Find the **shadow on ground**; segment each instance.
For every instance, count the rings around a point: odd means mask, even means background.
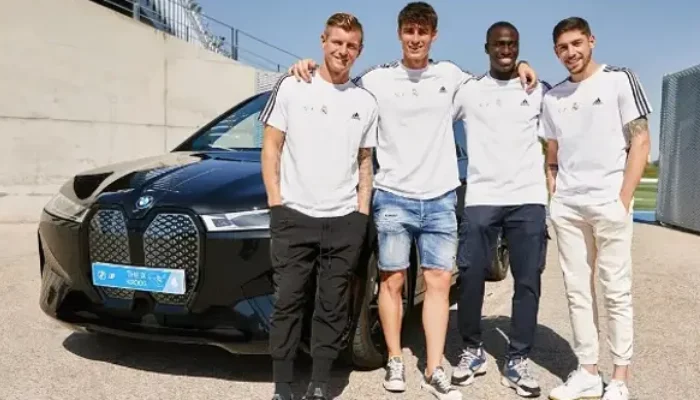
[[[540,366],[550,373],[565,381],[569,373],[577,367],[578,363],[575,355],[568,341],[553,330],[543,325],[538,325],[533,349],[530,355],[531,362]],[[496,359],[500,371],[504,365],[504,359],[507,349],[507,339],[510,328],[510,317],[506,316],[495,316],[482,319],[482,335],[486,352]],[[404,346],[409,348],[418,359],[417,368],[421,371],[425,370],[426,362],[425,337],[420,322],[420,309],[416,309],[407,325],[403,336]],[[461,351],[462,340],[459,334],[457,322],[457,311],[451,311],[448,332],[445,347],[445,358],[453,367],[458,364]]]
[[[187,345],[131,339],[98,334],[73,333],[64,340],[63,345],[66,350],[80,357],[91,360],[139,370],[164,374],[211,378],[225,380],[249,382],[272,382],[272,362],[269,356],[259,355],[235,355],[217,347],[200,345]],[[293,388],[299,399],[306,389],[312,366],[307,356],[299,356],[296,364],[297,378]],[[338,364],[334,369],[329,391],[333,397],[339,396],[348,384],[351,369]]]

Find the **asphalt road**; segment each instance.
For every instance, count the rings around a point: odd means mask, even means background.
[[[38,306],[39,277],[34,225],[0,225],[0,241],[3,249],[0,261],[0,400],[137,399],[141,400],[210,399],[270,399],[272,389],[270,360],[266,357],[234,356],[216,348],[153,343],[102,336],[75,334],[44,316]],[[690,399],[696,396],[696,383],[700,373],[700,334],[700,302],[697,289],[700,285],[700,236],[647,225],[636,225],[635,252],[636,357],[631,384],[634,399]],[[536,348],[531,357],[542,384],[546,391],[563,380],[576,363],[569,345],[571,338],[563,288],[552,241],[547,269],[544,274],[544,286]],[[466,399],[517,399],[513,392],[499,385],[495,358],[503,354],[505,343],[501,332],[507,333],[510,309],[510,280],[487,286],[484,327],[490,361],[490,372],[473,386],[462,389]],[[409,389],[404,395],[386,395],[381,388],[382,370],[366,372],[337,371],[331,384],[338,399],[432,399],[418,388],[418,364],[423,358],[422,334],[419,325],[413,321],[406,329],[405,353],[409,363]],[[446,368],[458,352],[458,336],[453,315],[448,342]],[[604,338],[606,326],[602,322],[603,362],[602,369],[607,379],[611,369]]]

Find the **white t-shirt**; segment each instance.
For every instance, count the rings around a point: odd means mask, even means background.
[[[532,93],[528,94],[522,86],[519,78],[506,81],[497,80],[487,74],[477,78],[471,79],[461,87],[455,99],[455,118],[461,121],[467,133],[467,150],[469,158],[465,202],[466,206],[481,205],[497,206],[529,204],[546,204],[548,199],[542,147],[539,140],[541,106],[543,95],[550,86],[542,80]]]
[[[415,199],[429,199],[438,197],[454,189],[460,185],[453,128],[452,103],[459,86],[473,75],[463,71],[456,65],[448,61],[435,62],[431,60],[426,68],[418,70],[412,70],[405,67],[400,60],[373,67],[355,79],[356,83],[371,92],[377,100],[380,114],[376,154],[379,167],[375,177],[375,187],[405,197]]]
[[[280,184],[282,204],[312,217],[334,217],[346,215],[358,209],[357,188],[359,177],[357,156],[360,148],[372,148],[376,146],[378,111],[377,103],[371,94],[350,81],[344,84],[333,84],[323,79],[319,74],[314,74],[311,84],[284,75],[275,86],[265,107],[258,117],[260,121],[285,132],[285,140],[281,155]]]
[[[601,204],[617,200],[622,186],[628,153],[629,141],[623,128],[627,123],[652,112],[652,108],[636,75],[630,69],[601,65],[598,71],[588,78],[577,84],[566,79],[547,92],[544,99],[542,120],[547,139],[558,141],[558,170],[555,197],[570,204],[586,205]]]

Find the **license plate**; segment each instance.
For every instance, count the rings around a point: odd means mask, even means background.
[[[153,292],[173,294],[185,294],[185,271],[180,269],[154,268],[139,267],[126,265],[96,262],[92,264],[92,276],[93,284],[97,286]]]

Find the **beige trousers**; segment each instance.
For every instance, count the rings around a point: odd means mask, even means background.
[[[565,201],[553,198],[550,204],[550,219],[557,238],[559,260],[563,274],[574,340],[574,350],[580,364],[598,364],[599,356],[599,338],[597,306],[595,288],[595,275],[599,276],[604,298],[604,305],[607,312],[608,335],[607,339],[615,365],[629,365],[632,357],[633,346],[632,265],[631,251],[633,227],[632,213],[627,211],[620,200],[598,205],[567,205]]]

